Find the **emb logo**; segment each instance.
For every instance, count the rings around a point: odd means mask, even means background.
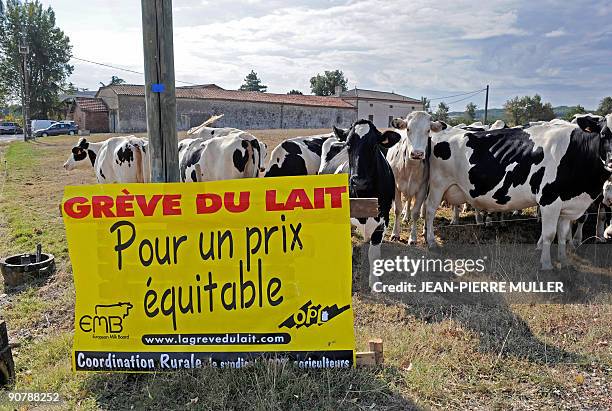
[[[285,327],[290,328],[299,328],[303,326],[308,327],[315,325],[322,325],[350,308],[349,304],[338,309],[337,303],[331,306],[312,305],[312,301],[309,301],[301,307],[297,312],[293,314],[280,324],[279,328]]]
[[[91,332],[95,334],[117,334],[123,332],[123,320],[129,315],[129,310],[133,308],[132,304],[128,302],[120,302],[120,303],[108,305],[95,305],[95,315],[86,315],[81,317],[79,321],[79,326],[81,330],[88,333]]]

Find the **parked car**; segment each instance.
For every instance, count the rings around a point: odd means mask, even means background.
[[[45,119],[33,119],[35,120],[31,120],[31,130],[35,131],[47,128],[56,123],[57,121]]]
[[[32,134],[36,137],[40,137],[53,136],[65,134],[73,135],[78,134],[78,127],[79,126],[65,123],[56,123],[44,129],[37,130]]]
[[[22,129],[17,123],[13,122],[0,122],[0,134],[20,134],[24,131]]]

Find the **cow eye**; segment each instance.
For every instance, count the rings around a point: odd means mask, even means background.
[[[79,154],[80,150],[79,148],[75,147],[72,148],[72,153],[75,154]]]

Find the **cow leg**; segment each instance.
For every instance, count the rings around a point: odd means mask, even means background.
[[[410,237],[408,243],[409,245],[413,245],[417,243],[417,224],[419,215],[423,210],[423,206],[425,202],[426,190],[422,189],[416,193],[414,207],[413,205],[411,216],[411,230]]]
[[[457,225],[459,221],[460,214],[460,210],[458,205],[453,205],[452,208],[453,215],[450,222],[450,225]]]
[[[395,190],[394,209],[394,215],[395,215],[392,234],[390,240],[393,241],[399,241],[400,237],[401,227],[401,219],[400,219],[402,211],[402,194],[396,186]],[[409,206],[409,199],[406,203],[407,206]]]
[[[424,220],[425,219],[426,211],[426,206],[425,201],[423,201],[420,210],[420,218]]]
[[[560,207],[548,206],[546,207],[541,207],[542,220],[541,243],[541,266],[542,270],[552,270],[553,266],[551,260],[550,251],[550,247],[555,237],[560,213]]]
[[[403,211],[402,219],[402,223],[407,223],[409,218],[411,206],[411,200],[408,196],[407,198],[406,196]]]
[[[606,215],[604,207],[600,202],[598,209],[597,215],[596,236],[596,241],[601,242],[605,242],[604,235]]]
[[[370,240],[368,251],[369,269],[369,285],[371,292],[375,282],[377,278],[374,274],[374,265],[375,261],[381,259],[381,245],[384,233],[385,226],[382,220],[381,223],[375,230],[372,234]]]
[[[426,236],[428,247],[436,247],[436,243],[433,225],[434,220],[436,211],[440,204],[445,191],[446,190],[430,190],[426,200],[426,225],[425,223],[426,231]]]
[[[477,224],[481,226],[484,222],[484,217],[483,219],[484,212],[481,211],[481,210],[474,208],[475,219]]]
[[[587,214],[585,212],[577,221],[576,229],[573,237],[572,244],[576,247],[577,247],[582,243],[583,237],[583,227],[585,222],[587,218]],[[571,230],[570,233],[571,235]]]
[[[557,228],[558,248],[558,259],[562,267],[567,266],[568,262],[567,261],[566,244],[568,236],[568,232],[570,232],[571,222],[571,218],[560,216],[558,222]]]

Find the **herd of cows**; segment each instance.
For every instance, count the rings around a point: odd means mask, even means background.
[[[341,173],[349,174],[350,198],[378,198],[379,210],[378,217],[351,220],[361,230],[369,243],[370,287],[374,281],[372,265],[380,256],[380,249],[392,206],[395,205],[395,219],[391,239],[399,240],[403,211],[405,221],[410,215],[411,225],[409,244],[416,243],[419,212],[424,215],[426,240],[429,247],[436,247],[433,223],[436,211],[443,201],[456,208],[466,203],[483,212],[504,212],[539,206],[542,226],[538,247],[541,251],[541,268],[548,270],[553,268],[550,253],[551,244],[557,236],[559,263],[567,263],[566,244],[573,245],[571,225],[574,220],[580,222],[573,240],[581,238],[581,229],[588,209],[601,210],[612,203],[612,113],[605,117],[589,114],[576,116],[572,122],[556,119],[549,122],[542,121],[511,128],[499,120],[491,126],[476,123],[452,127],[441,121],[434,121],[428,113],[418,111],[392,121],[393,130],[380,131],[369,120],[358,120],[348,129],[335,128],[328,134],[291,138],[284,141],[272,150],[268,161],[267,146],[252,134],[238,129],[212,127],[217,116],[190,130],[187,137],[178,144],[180,176],[183,182],[196,182],[228,179]],[[80,165],[93,166],[98,183],[149,182],[148,139],[125,135],[94,144],[81,137],[64,166],[68,171]],[[600,239],[612,237],[612,225],[604,230],[605,213],[599,212],[597,235]]]

